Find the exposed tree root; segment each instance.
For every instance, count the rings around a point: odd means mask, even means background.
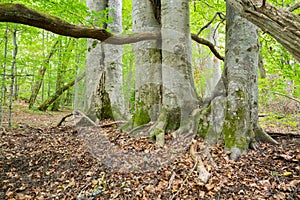
[[[255,135],[255,138],[257,141],[266,142],[277,145],[280,144],[275,140],[262,129],[259,124],[255,127],[254,131]]]
[[[138,134],[140,132],[147,132],[149,131],[145,131],[150,128],[150,125],[151,127],[154,123],[152,121],[148,123],[140,126],[138,126],[132,129],[129,133],[130,134]]]
[[[193,142],[190,147],[190,154],[195,163],[197,171],[199,174],[199,178],[203,183],[207,183],[207,182],[211,176],[209,172],[206,169],[199,155],[198,156],[197,147],[197,143],[195,142]]]
[[[150,137],[156,139],[156,144],[161,147],[163,147],[165,143],[165,133],[168,121],[168,115],[166,110],[162,110],[162,111],[159,117],[152,127],[151,126],[150,133]]]

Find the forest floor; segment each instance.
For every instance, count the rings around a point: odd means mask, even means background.
[[[61,126],[57,127],[58,122],[71,111],[42,113],[27,111],[26,105],[20,104],[14,106],[13,119],[13,128],[3,127],[0,131],[0,199],[140,199],[232,199],[300,199],[300,113],[296,114],[287,122],[264,119],[261,125],[281,144],[275,145],[260,143],[257,151],[251,150],[236,161],[229,160],[229,154],[223,150],[223,145],[209,147],[199,139],[194,140],[200,154],[209,151],[211,156],[201,156],[204,165],[211,175],[207,183],[202,182],[197,171],[197,166],[188,149],[167,164],[148,171],[119,171],[106,164],[107,160],[99,160],[84,138],[85,134],[80,133],[80,128],[73,125],[72,121],[68,121]],[[150,152],[156,150],[155,143],[146,139],[138,139],[125,133],[120,133],[112,124],[100,129],[108,136],[110,141],[115,143],[121,148],[134,151],[146,151]],[[281,115],[280,120],[284,119]]]

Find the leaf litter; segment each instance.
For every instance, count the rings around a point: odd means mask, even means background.
[[[113,170],[91,154],[78,131],[78,127],[67,125],[59,127],[32,127],[28,125],[11,129],[3,130],[1,134],[0,169],[0,199],[75,199],[79,200],[86,199],[229,199],[300,199],[300,138],[287,135],[282,135],[275,137],[281,144],[276,146],[261,142],[257,151],[251,150],[246,154],[241,156],[236,162],[229,159],[229,154],[223,150],[223,146],[219,145],[211,147],[198,138],[193,143],[195,154],[200,156],[201,162],[209,174],[209,178],[205,183],[199,175],[197,163],[200,159],[195,159],[189,149],[166,165],[151,171],[143,172]],[[129,151],[153,151],[158,148],[153,141],[144,138],[140,139],[119,131],[113,126],[104,128],[110,140],[115,142],[120,148]]]

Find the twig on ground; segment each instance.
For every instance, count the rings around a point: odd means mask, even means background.
[[[168,186],[168,189],[171,189],[172,184],[176,174],[174,171],[169,180]]]
[[[57,125],[57,127],[61,126],[64,121],[69,117],[73,116],[73,113],[69,113],[71,114],[68,114],[61,119],[60,121]]]

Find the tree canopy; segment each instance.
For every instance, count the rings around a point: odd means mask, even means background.
[[[138,42],[144,40],[154,40],[160,38],[160,33],[153,32],[139,33],[120,35],[115,35],[102,28],[81,26],[69,23],[57,17],[49,15],[43,13],[27,7],[21,4],[7,3],[0,3],[0,22],[10,22],[24,24],[44,29],[60,35],[68,36],[78,38],[92,38],[112,44],[125,44]],[[248,1],[236,0],[238,1],[232,0],[228,1],[239,13],[239,14],[255,24],[264,31],[268,33],[280,43],[300,62],[300,16],[292,13],[292,11],[280,9],[267,3],[262,3],[262,1]],[[197,38],[197,35],[192,35],[193,40],[206,45],[213,49],[214,49],[213,45],[206,41]],[[213,51],[218,58],[222,59],[222,57],[213,50]]]

